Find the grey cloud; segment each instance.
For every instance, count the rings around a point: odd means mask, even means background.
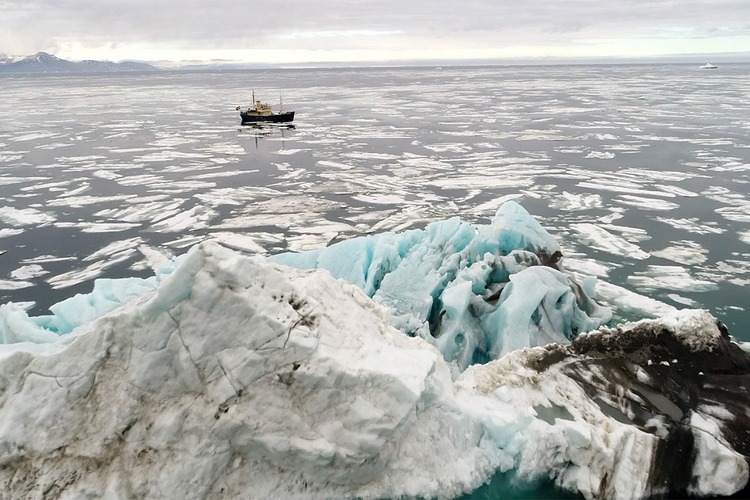
[[[135,42],[157,43],[170,41],[183,44],[196,43],[202,48],[227,47],[273,47],[275,43],[291,47],[294,42],[303,47],[323,46],[326,41],[284,39],[281,43],[275,35],[282,33],[334,30],[370,30],[402,34],[392,35],[391,42],[397,44],[399,39],[437,39],[476,40],[488,43],[506,41],[541,41],[568,36],[594,36],[597,32],[611,37],[671,27],[693,27],[707,36],[722,35],[723,24],[739,30],[750,16],[750,4],[745,0],[617,0],[528,0],[523,2],[506,0],[464,0],[457,2],[414,0],[382,0],[377,2],[357,0],[276,0],[259,5],[245,0],[223,0],[212,2],[201,0],[103,0],[96,2],[85,0],[0,0],[1,10],[5,13],[0,21],[0,30],[37,39],[42,32],[50,45],[56,39],[94,39],[103,44]],[[380,42],[374,39],[357,41],[361,44]]]

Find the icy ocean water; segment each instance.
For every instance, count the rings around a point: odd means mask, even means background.
[[[456,215],[470,222],[486,223],[503,200],[516,199],[562,243],[567,267],[675,306],[706,308],[727,324],[735,338],[750,340],[748,308],[750,267],[750,65],[724,65],[714,71],[700,71],[697,65],[549,66],[457,68],[334,69],[59,76],[0,76],[3,110],[0,114],[0,254],[0,302],[24,302],[32,314],[43,314],[51,304],[76,293],[90,291],[96,277],[151,276],[153,266],[203,240],[214,237],[235,248],[272,253],[313,248],[360,235],[417,228]],[[297,111],[294,127],[241,127],[235,106],[248,105],[253,88],[257,96],[276,105],[283,90],[285,108]],[[500,476],[472,498],[490,498],[506,488]]]
[[[206,238],[218,238],[235,248],[273,252],[311,248],[359,235],[418,227],[456,215],[468,221],[485,223],[504,199],[516,199],[560,240],[566,254],[566,266],[675,306],[709,308],[739,339],[750,340],[748,308],[750,267],[750,65],[722,65],[717,71],[699,71],[696,65],[541,66],[518,67],[295,70],[59,76],[1,76],[3,111],[0,115],[0,252],[0,302],[33,302],[32,314],[44,313],[49,305],[78,292],[89,292],[96,277],[150,276],[152,266]],[[253,88],[257,96],[276,104],[283,90],[285,107],[297,111],[294,127],[240,127],[236,105],[248,105]]]

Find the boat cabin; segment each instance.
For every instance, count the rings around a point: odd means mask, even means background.
[[[247,113],[257,116],[270,116],[272,113],[272,106],[266,103],[263,103],[259,100],[255,100],[255,108],[248,108]]]

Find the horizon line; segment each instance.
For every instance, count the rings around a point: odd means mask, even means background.
[[[189,60],[107,59],[66,59],[44,50],[27,56],[10,56],[0,53],[8,58],[18,58],[14,62],[43,53],[71,62],[81,62],[92,61],[116,63],[145,63],[164,70],[177,70],[181,68],[215,67],[219,66],[252,69],[258,68],[275,69],[292,69],[334,67],[340,68],[353,67],[455,66],[525,65],[566,64],[633,64],[653,62],[680,64],[710,61],[717,61],[725,63],[750,63],[750,51],[732,52],[719,52],[641,55],[573,56],[526,56],[483,58],[427,58],[337,61],[325,60],[301,61],[277,63],[253,61],[241,61],[229,59]]]

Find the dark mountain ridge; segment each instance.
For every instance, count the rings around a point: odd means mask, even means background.
[[[82,73],[113,72],[154,71],[159,69],[151,65],[144,63],[128,61],[118,63],[107,61],[86,60],[82,61],[73,61],[62,59],[45,52],[40,52],[34,55],[16,59],[5,57],[0,57],[0,73]]]

